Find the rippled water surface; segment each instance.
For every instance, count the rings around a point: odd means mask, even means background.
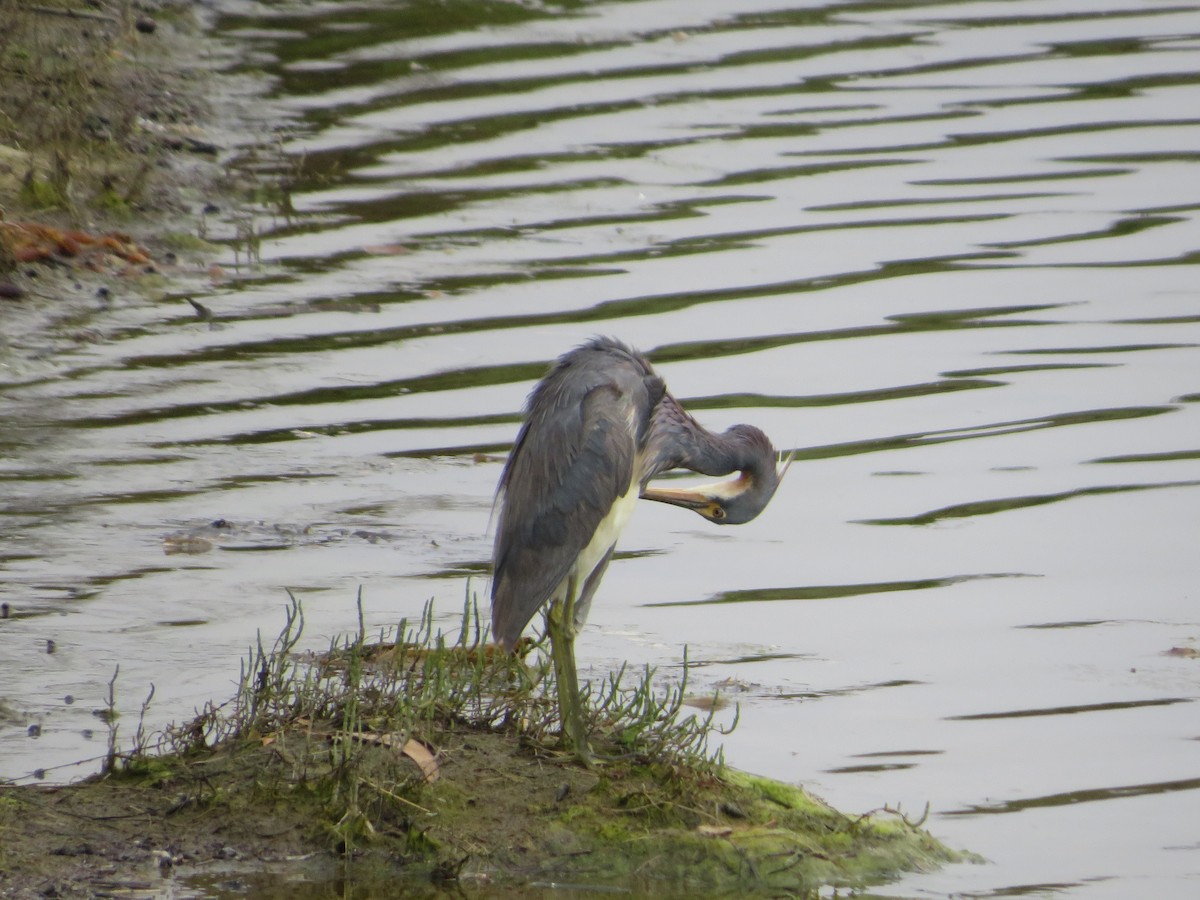
[[[432,598],[452,616],[468,587],[484,595],[492,493],[527,390],[554,356],[595,333],[615,334],[647,351],[676,394],[712,429],[753,421],[798,458],[767,513],[741,528],[716,529],[684,511],[648,503],[638,510],[578,645],[585,674],[603,674],[627,658],[676,672],[686,642],[700,689],[721,686],[742,703],[741,725],[725,744],[733,765],[807,785],[844,810],[930,806],[930,829],[989,858],[884,888],[887,896],[1195,897],[1200,890],[1200,617],[1196,536],[1200,530],[1200,9],[1196,4],[1126,0],[909,3],[662,0],[576,5],[366,2],[227,5],[216,26],[274,78],[283,159],[245,152],[230,165],[266,167],[291,202],[254,222],[262,266],[245,268],[245,241],[230,243],[224,278],[191,295],[214,314],[202,322],[178,294],[153,302],[124,297],[88,318],[99,342],[9,341],[0,360],[0,596],[11,616],[0,622],[0,776],[64,780],[94,769],[106,739],[96,716],[118,662],[117,705],[131,724],[152,682],[151,727],[229,694],[248,643],[281,627],[286,585],[303,599],[312,646],[353,627],[359,585],[370,626],[394,623]]]

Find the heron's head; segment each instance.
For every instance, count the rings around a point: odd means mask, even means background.
[[[734,463],[730,468],[739,473],[734,479],[683,489],[646,487],[640,497],[690,509],[715,524],[734,525],[749,522],[763,511],[773,496],[791,462],[791,453],[781,463],[775,449],[762,431],[752,426],[735,425],[720,436],[731,452]]]

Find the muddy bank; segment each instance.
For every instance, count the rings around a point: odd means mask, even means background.
[[[238,695],[151,739],[135,728],[132,748],[118,751],[115,732],[105,774],[66,787],[1,786],[0,794],[0,888],[6,896],[90,896],[100,892],[243,892],[285,879],[296,890],[349,883],[359,896],[417,896],[446,889],[527,896],[562,885],[656,896],[806,896],[829,884],[857,888],[962,858],[894,810],[847,816],[798,788],[731,770],[707,746],[713,722],[685,710],[686,684],[656,685],[650,672],[627,680],[615,675],[586,689],[587,727],[600,763],[588,770],[561,749],[551,662],[530,645],[523,660],[489,646],[475,608],[467,607],[457,635],[434,631],[431,609],[420,623],[368,644],[362,632],[322,655],[294,654],[304,617],[296,603],[274,648],[247,659]]]
[[[324,883],[348,879],[368,896],[393,895],[398,881],[410,897],[454,883],[469,891],[510,890],[523,896],[549,883],[618,888],[654,896],[801,894],[827,883],[862,886],[912,868],[929,868],[955,858],[933,839],[891,815],[862,820],[841,814],[796,789],[734,773],[708,777],[667,764],[627,761],[607,764],[594,774],[523,746],[514,735],[466,730],[438,735],[439,780],[423,785],[417,764],[394,748],[375,746],[360,761],[364,778],[380,790],[362,811],[372,831],[349,853],[335,831],[336,777],[326,765],[334,746],[311,733],[294,731],[269,742],[245,742],[193,757],[150,760],[139,771],[62,788],[0,788],[0,826],[5,834],[0,859],[6,896],[90,896],[100,891],[152,891],[251,886],[258,877]]]
[[[253,104],[265,86],[259,79],[228,74],[238,49],[214,41],[205,33],[204,8],[182,0],[114,0],[105,4],[52,0],[37,4],[1,0],[5,26],[0,47],[0,219],[0,365],[74,343],[104,340],[92,320],[115,304],[150,301],[190,283],[200,288],[228,274],[209,265],[219,249],[212,241],[234,239],[246,226],[256,192],[254,178],[228,167],[231,152],[267,134],[273,126]]]

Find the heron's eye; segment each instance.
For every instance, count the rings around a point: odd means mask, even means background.
[[[711,515],[714,520],[719,520],[724,518],[727,512],[720,506],[714,506],[711,511]]]

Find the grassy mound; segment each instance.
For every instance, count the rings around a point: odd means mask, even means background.
[[[476,610],[468,603],[457,636],[435,632],[430,615],[368,643],[365,632],[319,656],[296,654],[303,614],[293,603],[286,628],[270,652],[258,646],[245,666],[237,697],[164,734],[157,747],[112,754],[104,776],[64,788],[0,788],[0,871],[21,871],[29,891],[94,891],[103,872],[110,888],[183,878],[193,887],[235,877],[242,886],[264,877],[322,884],[348,879],[369,896],[374,889],[416,895],[452,883],[465,890],[528,892],[563,884],[660,896],[806,895],[825,885],[858,887],[960,858],[900,815],[846,816],[795,787],[733,771],[706,748],[712,719],[681,715],[684,685],[655,691],[649,672],[628,681],[621,672],[588,691],[589,723],[600,765],[587,771],[559,750],[551,665],[537,652],[524,661],[484,644]]]

